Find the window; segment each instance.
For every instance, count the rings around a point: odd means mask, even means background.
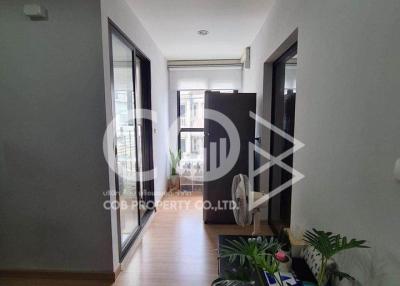
[[[178,91],[178,107],[179,105],[178,115],[180,124],[178,137],[179,147],[182,155],[181,164],[181,177],[182,175],[181,185],[183,190],[192,190],[202,188],[203,153],[204,131],[204,90],[186,90],[184,91]]]
[[[197,131],[202,131],[204,123],[204,90],[195,90],[191,91],[185,90],[187,91],[178,91],[178,99],[180,107],[178,111],[180,119],[180,129],[191,129],[195,128],[200,130]],[[202,109],[198,108],[203,105]]]
[[[203,164],[204,157],[203,153],[204,147],[204,104],[205,90],[182,90],[178,92],[178,120],[179,124],[178,131],[178,147],[182,155],[180,167],[181,177],[182,175],[181,183],[182,189],[187,189],[192,190],[202,188]],[[235,90],[217,90],[226,93],[235,93]]]
[[[202,136],[199,134],[194,133],[191,138],[191,150],[192,154],[199,154],[200,152],[201,147],[203,147],[201,143],[203,143]]]
[[[182,104],[180,106],[181,119],[183,117],[185,117],[185,110],[186,106]]]
[[[198,103],[194,103],[193,106],[193,117],[197,117],[198,113],[198,109],[197,111],[198,107]]]
[[[182,153],[185,153],[186,151],[186,143],[185,139],[182,139],[181,137],[180,142],[180,149]]]
[[[184,104],[181,104],[180,107],[181,116],[180,121],[180,126],[185,126],[186,124],[185,116],[186,112],[185,113],[186,107]]]

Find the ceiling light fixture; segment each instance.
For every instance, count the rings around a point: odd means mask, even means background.
[[[209,34],[209,31],[207,30],[201,29],[203,30],[199,30],[197,33],[202,36],[205,36]]]

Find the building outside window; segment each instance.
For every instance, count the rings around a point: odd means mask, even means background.
[[[184,190],[202,190],[204,158],[204,106],[205,90],[182,90],[178,92],[178,106],[180,107],[178,111],[179,122],[178,147],[180,149],[182,156],[180,167],[181,183],[181,188]],[[221,90],[221,92],[234,93],[234,90]]]
[[[186,190],[190,191],[197,190],[202,190],[203,167],[204,131],[204,90],[186,90],[178,92],[178,104],[180,107],[178,113],[180,126],[179,127],[179,146],[182,156],[180,167],[182,190]]]

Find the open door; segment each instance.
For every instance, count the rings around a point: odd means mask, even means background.
[[[248,174],[248,154],[249,142],[254,143],[255,129],[255,122],[249,115],[250,110],[255,113],[256,107],[256,94],[252,93],[224,93],[207,91],[205,94],[205,117],[207,117],[207,109],[211,109],[220,112],[230,119],[235,126],[240,136],[240,152],[239,157],[235,164],[228,173],[220,178],[210,181],[207,180],[207,175],[205,175],[204,190],[204,201],[207,207],[204,209],[203,218],[205,223],[231,224],[235,223],[233,211],[229,209],[221,209],[221,204],[225,201],[231,201],[231,185],[234,176],[238,174]],[[204,122],[204,145],[205,149],[204,156],[204,174],[210,171],[210,167],[213,163],[217,168],[221,165],[220,156],[226,157],[230,149],[230,142],[226,131],[223,126],[216,122],[206,118]],[[210,152],[212,143],[216,143],[216,156],[211,156]],[[226,149],[221,148],[221,143],[226,137]],[[220,153],[225,151],[225,155]]]

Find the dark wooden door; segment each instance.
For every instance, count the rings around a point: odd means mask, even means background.
[[[238,174],[248,174],[248,154],[249,142],[254,143],[255,126],[255,122],[249,115],[250,110],[255,113],[256,107],[256,94],[250,93],[223,93],[207,91],[205,94],[205,108],[215,110],[223,114],[230,119],[238,131],[240,138],[240,153],[237,161],[227,174],[221,177],[211,181],[207,181],[207,175],[205,175],[204,192],[204,201],[207,207],[208,201],[212,208],[222,206],[222,201],[231,201],[231,185],[234,176]],[[210,164],[211,160],[216,160],[217,168],[221,164],[220,159],[220,139],[226,138],[227,144],[226,153],[228,153],[231,147],[227,133],[223,126],[212,120],[205,119],[204,128],[204,132],[205,136],[204,141],[205,148],[204,157],[204,162],[205,174],[210,170]],[[235,222],[232,210],[228,209],[218,209],[204,208],[204,219],[205,223],[216,223],[233,224]],[[216,159],[210,156],[210,145],[214,141],[217,145]]]

